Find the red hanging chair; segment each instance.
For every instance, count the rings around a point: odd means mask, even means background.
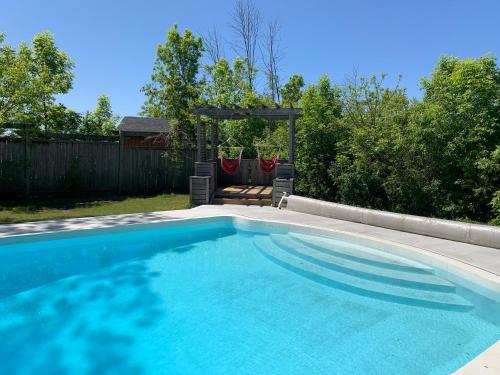
[[[237,158],[233,159],[228,159],[222,156],[221,159],[221,166],[223,171],[228,174],[233,174],[239,169],[241,162],[241,153]]]
[[[220,159],[221,161],[221,167],[224,172],[231,175],[235,173],[239,168],[241,163],[241,159],[243,150],[243,147],[239,146],[235,147],[225,146],[222,144],[218,146],[219,149],[223,148],[232,149],[239,149],[240,151],[238,157],[236,158],[230,159],[232,158],[227,158],[221,155]],[[225,143],[229,141],[229,140],[225,142],[223,143]]]
[[[260,168],[266,173],[271,173],[274,169],[279,159],[279,154],[277,154],[272,158],[274,159],[267,160],[269,159],[265,159],[261,156],[259,156],[259,160]]]
[[[274,145],[256,144],[256,147],[258,155],[259,163],[261,170],[265,172],[266,173],[271,173],[275,168],[278,161],[280,157],[281,146],[278,144],[279,145]],[[264,148],[275,148],[277,147],[278,149],[276,155],[271,159],[266,159],[263,157],[263,153],[261,153],[261,149]]]

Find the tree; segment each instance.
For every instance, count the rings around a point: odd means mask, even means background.
[[[202,39],[196,36],[187,28],[181,36],[176,25],[168,31],[166,43],[157,46],[157,56],[151,78],[152,82],[144,86],[143,90],[147,97],[146,101],[143,106],[142,114],[149,116],[171,118],[176,120],[175,125],[172,130],[174,134],[182,132],[188,134],[190,138],[194,139],[194,129],[192,116],[189,111],[199,98],[201,86],[197,76],[199,71],[200,59],[204,50]]]
[[[305,86],[303,77],[299,75],[294,75],[290,77],[289,81],[285,84],[281,90],[282,102],[284,105],[288,105],[291,107],[298,105],[299,102],[302,95],[302,88]]]
[[[494,57],[485,56],[475,59],[461,60],[455,57],[443,57],[439,60],[435,69],[430,78],[421,80],[424,95],[422,103],[412,117],[413,143],[419,146],[419,153],[425,156],[427,173],[429,177],[427,184],[434,187],[432,194],[432,203],[438,216],[452,218],[466,218],[484,221],[491,219],[491,203],[499,182],[498,178],[492,179],[485,175],[484,160],[491,159],[495,149],[500,143],[500,70]]]
[[[49,133],[58,134],[74,134],[78,132],[82,124],[83,116],[79,113],[71,109],[66,108],[63,104],[56,104],[49,107],[49,111],[47,115],[48,119],[47,128]]]
[[[220,59],[214,65],[205,65],[205,75],[203,81],[203,96],[208,105],[221,106],[241,106],[245,92],[249,91],[248,85],[245,81],[245,73],[246,65],[243,59],[237,57],[233,62],[232,68],[225,59]]]
[[[281,85],[279,73],[279,66],[282,58],[282,54],[279,37],[280,27],[278,21],[274,19],[274,21],[269,22],[265,36],[262,51],[261,49],[263,64],[265,69],[265,73],[267,81],[267,87],[270,93],[273,102],[280,102],[280,91]]]
[[[113,113],[109,97],[105,95],[99,95],[97,102],[96,109],[85,114],[82,120],[82,124],[79,130],[80,133],[90,135],[100,135],[107,136],[112,135],[116,128],[119,116]]]
[[[205,51],[206,51],[210,59],[212,64],[214,65],[220,60],[224,58],[224,50],[222,40],[220,35],[215,27],[208,31],[206,35],[203,39]]]
[[[333,200],[353,205],[427,216],[500,223],[500,72],[495,59],[489,55],[481,58],[463,60],[453,57],[444,57],[439,60],[431,77],[421,81],[424,92],[423,99],[409,101],[405,90],[398,86],[386,87],[383,76],[367,78],[355,76],[343,87],[330,86],[327,77],[321,78],[317,85],[309,85],[300,99],[304,117],[297,122],[297,191],[312,197]],[[283,93],[283,102],[289,96]]]
[[[480,186],[478,193],[480,193],[491,199],[490,206],[491,204],[491,214],[489,216],[493,224],[500,225],[500,145],[497,145],[495,149],[487,157],[480,159],[477,163],[478,169],[481,171],[480,176]]]
[[[336,196],[336,188],[328,172],[331,165],[337,155],[339,142],[343,141],[345,131],[340,120],[341,114],[340,88],[332,84],[327,76],[323,75],[316,84],[312,84],[308,86],[301,97],[299,96],[300,90],[296,90],[303,85],[297,83],[303,82],[300,76],[293,76],[287,87],[295,88],[286,92],[295,94],[288,96],[283,93],[283,99],[287,98],[295,103],[301,100],[303,113],[302,117],[297,123],[296,137],[297,141],[297,152],[295,164],[298,176],[296,189],[302,194],[316,198],[331,200]]]
[[[237,57],[233,62],[232,68],[225,59],[219,60],[215,65],[205,65],[205,73],[203,81],[203,99],[206,104],[221,107],[233,107],[237,106],[245,108],[253,106],[258,107],[264,104],[270,105],[264,97],[252,91],[249,86],[245,78],[247,65],[243,59]],[[226,120],[220,123],[221,138],[226,139],[231,138],[237,143],[245,147],[244,152],[246,156],[254,157],[254,139],[261,138],[267,122],[257,119],[236,121]]]
[[[387,209],[392,211],[417,213],[418,209],[426,208],[425,197],[419,189],[421,184],[416,181],[420,176],[419,168],[413,168],[416,162],[408,153],[406,145],[409,111],[409,102],[404,89],[399,88],[399,83],[393,88],[384,87],[385,74],[380,79],[373,75],[371,78],[359,77],[355,74],[341,91],[343,114],[342,119],[346,131],[346,138],[340,143],[338,154],[329,171],[331,177],[337,188],[336,199],[343,203],[379,209]]]
[[[42,33],[35,36],[32,43],[33,59],[33,70],[31,71],[33,95],[31,103],[31,109],[33,118],[35,123],[40,124],[47,130],[50,119],[49,112],[51,107],[55,101],[55,95],[67,93],[72,87],[73,72],[72,74],[73,63],[64,51],[59,50],[55,45],[53,37],[50,33]]]
[[[233,11],[231,26],[236,35],[235,49],[244,59],[247,66],[246,73],[247,77],[246,78],[251,90],[255,90],[255,79],[257,71],[256,66],[256,51],[261,21],[260,17],[260,13],[253,0],[236,0]]]
[[[27,103],[27,94],[26,85],[29,75],[29,68],[31,64],[29,49],[25,44],[21,44],[18,53],[9,45],[5,43],[5,37],[3,33],[0,33],[0,123],[4,123],[14,121],[20,119],[23,103]]]
[[[71,89],[73,76],[72,70],[73,63],[66,53],[56,46],[52,34],[46,32],[35,35],[30,46],[22,42],[17,51],[5,43],[3,34],[0,34],[0,121],[17,121],[35,124],[37,128],[41,127],[46,131],[50,131],[51,114],[60,112],[60,108],[55,108],[55,95],[67,93]]]

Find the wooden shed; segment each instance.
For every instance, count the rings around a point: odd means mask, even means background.
[[[122,119],[118,127],[122,143],[125,148],[165,148],[165,137],[161,136],[169,133],[170,129],[169,121],[165,119],[144,117],[126,116],[122,118]]]

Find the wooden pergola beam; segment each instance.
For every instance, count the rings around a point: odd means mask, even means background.
[[[203,115],[213,119],[224,120],[262,119],[273,120],[288,120],[292,116],[295,118],[300,117],[302,112],[301,109],[291,108],[228,108],[206,107],[198,107],[192,111],[197,115]]]

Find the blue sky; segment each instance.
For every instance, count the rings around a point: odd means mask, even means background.
[[[336,82],[342,83],[355,67],[363,75],[386,73],[393,78],[403,74],[402,86],[406,87],[410,96],[420,97],[419,78],[430,74],[439,56],[445,54],[463,57],[475,57],[491,52],[498,57],[500,53],[500,0],[431,0],[408,1],[403,0],[343,1],[256,0],[265,21],[278,18],[282,28],[282,45],[285,55],[282,65],[282,75],[285,79],[296,72],[302,74],[307,82],[315,82],[323,72],[327,74]],[[122,115],[135,115],[145,99],[139,88],[149,80],[155,56],[156,44],[164,42],[167,30],[176,22],[181,30],[187,27],[201,35],[215,25],[229,43],[234,39],[229,24],[233,2],[229,0],[197,1],[192,0],[174,1],[131,1],[127,0],[45,1],[2,0],[0,16],[0,31],[5,32],[9,43],[15,45],[24,40],[29,40],[38,32],[48,30],[54,34],[59,47],[65,50],[75,62],[73,90],[58,99],[69,107],[81,111],[94,108],[97,96],[103,93],[110,96],[114,110]],[[234,57],[231,49],[226,47],[228,57]]]

